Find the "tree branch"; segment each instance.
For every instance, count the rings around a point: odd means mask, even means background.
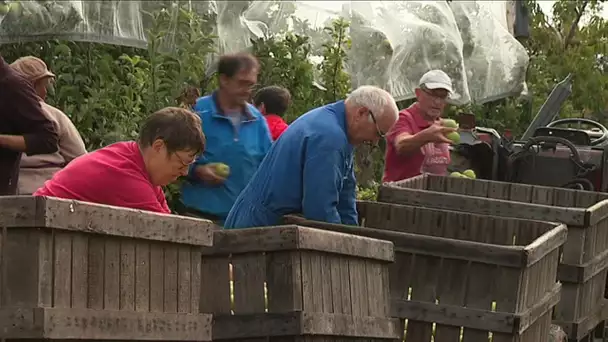
[[[581,18],[584,13],[587,6],[589,2],[589,0],[584,0],[586,1],[583,1],[579,11],[575,10],[576,14],[576,17],[572,24],[566,37],[564,41],[564,50],[566,50],[572,42],[573,39],[577,28]]]

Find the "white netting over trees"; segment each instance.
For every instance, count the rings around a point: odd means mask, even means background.
[[[482,102],[520,93],[525,87],[524,80],[528,57],[523,46],[512,37],[506,27],[506,1],[381,1],[371,2],[349,1],[137,1],[88,0],[79,1],[0,0],[0,43],[50,39],[70,39],[145,47],[149,39],[147,33],[154,14],[177,3],[205,18],[217,37],[217,50],[221,53],[243,50],[251,47],[251,39],[274,36],[289,31],[310,37],[312,52],[320,51],[327,33],[322,29],[340,16],[350,22],[349,35],[351,45],[347,67],[355,86],[362,84],[373,84],[386,88],[399,100],[411,98],[420,76],[427,70],[436,68],[445,70],[455,81],[455,103]],[[167,25],[163,41],[170,44],[173,33],[180,30],[177,19],[175,25]]]

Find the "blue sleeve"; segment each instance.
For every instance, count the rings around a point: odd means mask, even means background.
[[[340,167],[344,162],[340,152],[327,149],[328,152],[321,152],[305,160],[303,174],[303,188],[302,211],[303,215],[307,219],[340,224],[341,220],[338,211],[337,206],[339,202],[339,196],[342,185],[343,177],[342,171]]]
[[[348,174],[346,179],[344,180],[342,188],[340,192],[339,200],[337,208],[342,222],[342,224],[351,225],[358,225],[358,215],[356,207],[356,180],[353,166],[351,170]]]
[[[271,134],[266,121],[263,117],[259,119],[263,121],[261,125],[261,146],[265,154],[268,152],[272,144],[272,139]]]

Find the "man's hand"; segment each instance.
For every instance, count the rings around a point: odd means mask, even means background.
[[[214,167],[207,165],[200,165],[195,167],[195,173],[198,178],[204,182],[213,185],[220,185],[224,183],[226,179],[216,174]]]
[[[445,136],[448,134],[457,131],[457,129],[442,126],[438,123],[435,123],[430,126],[419,133],[421,135],[424,137],[423,140],[429,143],[452,143],[452,141]]]

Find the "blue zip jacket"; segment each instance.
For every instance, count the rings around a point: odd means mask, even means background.
[[[244,120],[239,127],[235,127],[230,119],[224,115],[217,104],[216,93],[198,99],[193,110],[200,116],[204,133],[206,138],[206,148],[203,154],[196,161],[190,169],[189,182],[184,182],[181,189],[181,200],[184,205],[190,208],[225,219],[240,192],[244,189],[264,158],[272,143],[268,127],[261,113],[253,106],[249,104],[244,108]],[[193,171],[196,166],[218,162],[226,164],[230,167],[230,173],[223,185],[208,185],[194,175]]]
[[[356,183],[353,164],[353,146],[348,142],[344,102],[340,101],[308,112],[293,122],[275,143],[246,188],[239,196],[225,222],[224,229],[266,226],[279,224],[282,216],[291,213],[301,213],[308,219],[342,224],[357,225],[358,219],[356,208]]]

